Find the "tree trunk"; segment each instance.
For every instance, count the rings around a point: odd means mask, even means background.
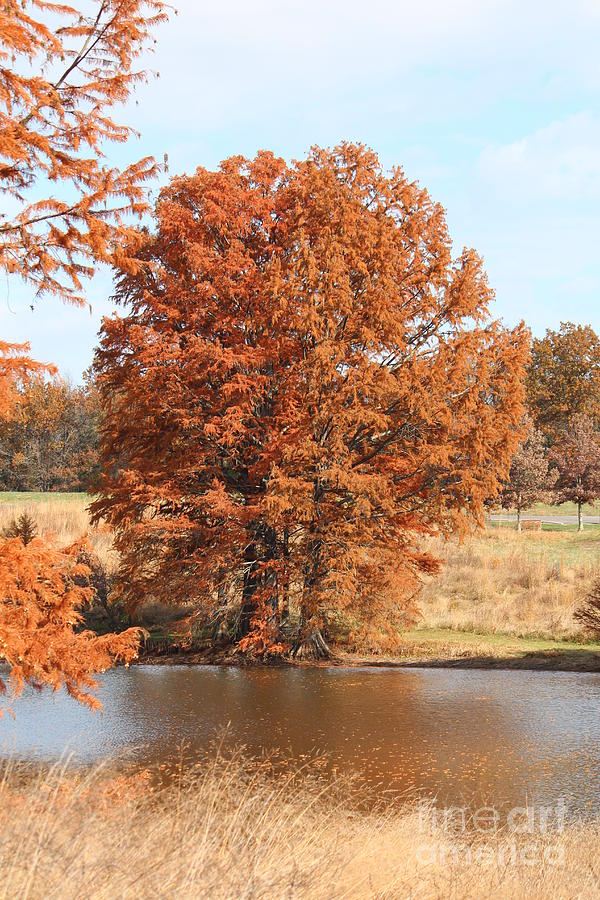
[[[298,639],[291,652],[293,658],[301,659],[322,660],[331,658],[331,651],[323,636],[319,627],[315,626]]]
[[[254,599],[254,595],[258,586],[257,565],[257,549],[254,543],[246,547],[245,556],[246,570],[244,576],[242,595],[242,602],[238,626],[236,630],[235,639],[237,641],[248,635],[251,627],[251,622],[256,612],[256,603]]]
[[[257,611],[257,603],[255,597],[258,588],[269,592],[269,601],[270,608],[269,617],[277,632],[279,627],[278,582],[276,571],[268,569],[259,573],[259,568],[263,568],[263,563],[277,560],[277,536],[275,530],[267,526],[261,526],[255,530],[255,539],[245,550],[245,570],[242,594],[242,602],[238,626],[236,630],[236,638],[238,642],[249,634],[252,628],[252,621]]]
[[[277,574],[272,570],[268,570],[263,578],[264,587],[270,592],[270,604],[272,611],[272,617],[275,622],[279,629],[279,606],[278,597],[279,587]],[[263,531],[262,529],[265,549],[264,554],[264,558],[266,562],[271,562],[277,560],[278,555],[277,540],[277,534],[275,530],[269,526],[264,526]]]
[[[287,526],[283,535],[283,555],[286,567],[285,577],[282,594],[279,607],[280,624],[285,627],[289,625],[290,617],[289,590],[288,578],[289,544],[289,534]]]
[[[279,605],[279,617],[281,626],[284,627],[288,626],[290,622],[290,609],[288,588],[285,585]]]
[[[316,623],[318,619],[314,609],[310,611],[309,603],[303,602],[301,606],[301,611],[298,636],[290,654],[295,658],[319,660],[331,658],[331,651],[324,638],[320,628]],[[311,598],[324,574],[322,557],[323,547],[323,540],[318,531],[317,524],[318,515],[315,515],[310,525],[309,530],[313,536],[309,541],[307,557],[305,565],[304,594],[305,598]],[[313,499],[316,506],[324,495],[324,485],[318,477],[314,482]]]
[[[226,612],[227,601],[226,592],[223,584],[221,583],[218,588],[218,605],[212,625],[210,630],[211,634],[211,642],[215,645],[229,640],[228,627]],[[225,577],[223,572],[220,577]]]
[[[519,506],[517,509],[517,531],[520,533],[522,531],[521,522],[521,510]]]
[[[582,513],[582,503],[578,501],[578,531],[580,532],[584,530],[583,520]]]

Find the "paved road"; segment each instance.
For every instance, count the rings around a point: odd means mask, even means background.
[[[540,515],[526,514],[521,517],[521,522],[535,520],[544,523],[550,523],[566,525],[577,524],[578,520],[577,515]],[[516,515],[511,515],[493,514],[488,518],[492,521],[501,522],[516,522]],[[591,516],[587,515],[582,517],[584,524],[600,524],[600,515]]]

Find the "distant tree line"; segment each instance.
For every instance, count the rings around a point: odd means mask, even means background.
[[[502,508],[516,510],[519,530],[522,511],[539,502],[571,502],[577,505],[579,530],[583,529],[582,506],[600,499],[600,338],[589,325],[578,325],[563,322],[558,331],[547,330],[545,337],[533,340],[531,358],[526,379],[528,412],[524,424],[526,434],[513,459],[509,476],[502,489],[500,500]]]
[[[86,491],[98,472],[98,404],[95,391],[89,380],[82,385],[74,386],[66,381],[41,377],[33,377],[19,387],[17,401],[9,418],[0,421],[0,489],[15,491]]]

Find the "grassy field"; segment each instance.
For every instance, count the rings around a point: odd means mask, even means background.
[[[29,506],[41,502],[45,504],[58,505],[71,504],[77,506],[84,506],[90,499],[87,494],[80,492],[12,492],[6,491],[0,493],[0,504],[21,505]]]
[[[430,542],[430,549],[444,561],[442,573],[426,583],[420,602],[423,627],[482,633],[489,632],[519,637],[534,637],[558,640],[582,640],[583,634],[572,616],[600,574],[600,532],[592,526],[580,533],[575,530],[517,533],[515,529],[489,528],[461,542],[437,539]]]
[[[39,535],[46,536],[64,546],[87,534],[94,549],[108,571],[113,571],[117,561],[112,548],[112,537],[108,528],[102,526],[91,528],[87,508],[91,498],[85,493],[31,493],[0,492],[0,531],[25,512],[29,514],[36,523]]]
[[[540,503],[536,504],[529,509],[523,512],[523,516],[546,515],[565,516],[570,515],[577,516],[577,506],[573,503],[567,502],[559,505],[555,505]],[[582,508],[582,514],[585,516],[595,516],[600,518],[600,504],[585,504]],[[503,514],[510,515],[511,513],[516,515],[516,511],[497,510],[498,514]]]
[[[444,563],[441,574],[426,581],[420,601],[421,617],[417,630],[406,635],[407,652],[417,637],[423,649],[428,641],[431,646],[426,656],[435,656],[444,642],[451,657],[472,653],[471,634],[497,636],[491,646],[497,653],[500,642],[507,656],[513,656],[515,651],[532,652],[543,649],[532,645],[528,649],[514,639],[555,643],[544,650],[566,652],[567,647],[555,646],[556,641],[580,645],[587,640],[572,615],[600,574],[600,526],[588,526],[581,534],[572,526],[556,531],[517,533],[514,528],[490,526],[486,530],[467,538],[461,543],[455,540],[430,539],[426,546]],[[90,498],[84,494],[0,494],[0,529],[25,510],[33,516],[41,534],[52,534],[59,543],[67,544],[87,532],[99,556],[109,570],[114,569],[116,562],[108,529],[101,526],[90,530],[87,508]]]
[[[512,899],[598,897],[600,878],[600,826],[593,824],[550,828],[543,833],[517,834],[501,822],[496,833],[481,834],[470,820],[466,829],[443,829],[410,803],[364,812],[350,805],[345,782],[325,783],[309,769],[273,776],[267,764],[251,766],[240,758],[225,760],[216,756],[161,788],[150,773],[100,770],[74,772],[62,766],[43,771],[6,765],[0,773],[0,898],[59,898],[63,900],[160,897],[203,898],[291,898],[303,900],[410,897],[414,899],[503,897]]]

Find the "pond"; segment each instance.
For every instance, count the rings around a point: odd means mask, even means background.
[[[322,753],[324,770],[355,774],[377,794],[396,797],[434,796],[438,803],[487,803],[495,805],[551,805],[562,799],[572,817],[596,816],[600,806],[600,675],[544,672],[373,668],[239,668],[212,666],[138,666],[113,670],[102,677],[103,712],[91,712],[63,694],[28,692],[15,703],[15,719],[6,714],[0,721],[0,752],[5,756],[44,760],[56,759],[68,749],[78,761],[87,762],[129,751],[144,765],[199,757],[219,738],[228,746],[244,745],[248,754],[258,756],[278,751],[300,765]]]

